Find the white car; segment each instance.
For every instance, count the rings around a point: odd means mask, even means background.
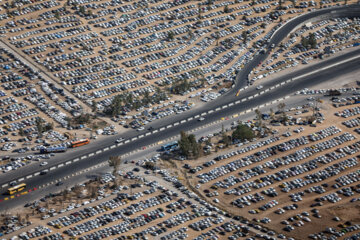
[[[263,88],[262,84],[261,86],[260,84],[259,87],[258,85],[256,89],[259,90]]]
[[[120,138],[116,140],[116,143],[120,143],[120,142],[124,141],[124,138]]]
[[[145,129],[144,127],[141,127],[137,129],[137,131],[141,131]]]
[[[198,120],[198,121],[202,121],[206,119],[204,117],[200,117]]]
[[[40,166],[44,166],[48,164],[48,162],[44,161],[46,162],[42,162],[40,165]]]

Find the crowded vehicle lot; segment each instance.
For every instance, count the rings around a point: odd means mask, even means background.
[[[358,198],[360,190],[358,160],[359,143],[356,125],[358,102],[350,97],[337,96],[345,99],[347,104],[331,106],[337,97],[322,98],[321,104],[317,105],[320,111],[316,113],[324,119],[318,122],[315,129],[308,124],[301,126],[302,131],[295,131],[299,124],[292,125],[283,123],[279,126],[279,133],[267,140],[251,143],[246,146],[240,146],[219,155],[207,157],[201,164],[186,160],[185,172],[191,177],[190,182],[204,198],[234,214],[240,212],[242,216],[263,227],[296,239],[301,235],[305,238],[316,239],[341,237],[345,239],[352,239],[359,227],[359,223],[355,213],[349,213],[358,206]],[[294,117],[306,118],[311,112],[296,114],[299,108],[295,107],[286,113],[290,120]],[[326,113],[321,111],[321,108],[327,109]],[[316,101],[314,96],[309,101]],[[323,91],[322,95],[326,95],[327,91]],[[348,91],[342,89],[343,94]],[[303,94],[309,90],[303,90]]]

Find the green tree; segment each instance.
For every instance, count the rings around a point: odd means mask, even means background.
[[[291,0],[292,3],[294,8],[296,7],[296,0]]]
[[[56,12],[55,14],[55,18],[58,19],[60,19],[60,15],[59,12]]]
[[[225,12],[223,13],[230,13],[230,10],[227,4],[226,6],[225,6],[223,11]]]
[[[309,44],[311,48],[315,48],[317,44],[317,41],[314,33],[309,33],[309,37],[308,44]]]
[[[237,139],[242,141],[246,140],[250,140],[250,139],[254,138],[255,135],[252,129],[249,127],[245,125],[241,124],[239,124],[235,130],[232,135],[232,139]]]
[[[180,134],[180,140],[178,142],[179,148],[181,153],[188,158],[190,156],[190,152],[192,147],[187,134],[183,131],[181,131]]]
[[[96,112],[97,110],[97,103],[94,99],[92,102],[92,107],[91,105],[92,109],[92,112]]]
[[[196,140],[196,138],[194,134],[190,134],[188,137],[188,141],[190,144],[191,148],[191,152],[194,158],[197,159],[199,156],[200,155],[199,146]]]
[[[44,131],[44,127],[43,122],[44,122],[42,118],[38,117],[35,122],[38,132],[38,133],[41,138]]]
[[[84,6],[80,6],[79,10],[81,14],[85,14],[85,12],[86,10]]]
[[[23,128],[20,128],[19,130],[19,134],[20,136],[24,136],[25,134]]]
[[[109,166],[113,168],[113,173],[112,173],[115,177],[116,179],[119,175],[118,173],[121,163],[121,157],[119,156],[110,156],[108,161],[109,165]]]
[[[301,44],[303,47],[307,47],[309,44],[308,39],[303,36],[301,36]]]
[[[248,36],[247,31],[243,31],[242,34],[243,43],[246,44],[247,40],[248,40]]]
[[[174,32],[170,31],[169,30],[167,37],[168,40],[170,41],[174,40],[175,35]]]
[[[116,95],[113,99],[111,105],[110,103],[110,108],[108,110],[111,115],[111,116],[115,116],[120,114],[122,106],[123,98],[123,96],[121,95]]]
[[[256,109],[255,112],[256,115],[256,119],[258,127],[261,127],[262,125],[262,114],[259,109]]]

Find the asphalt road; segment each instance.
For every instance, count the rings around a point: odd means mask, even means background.
[[[264,62],[267,56],[267,54],[271,54],[268,47],[273,44],[276,46],[293,30],[311,20],[317,18],[330,19],[329,15],[337,17],[356,17],[360,16],[360,5],[352,5],[342,6],[330,8],[318,9],[314,11],[308,13],[294,18],[289,21],[281,26],[273,35],[267,46],[266,54],[260,54],[255,56],[252,61],[245,65],[243,69],[237,74],[236,79],[235,85],[236,85],[235,89],[243,87],[247,85],[247,76],[260,62]]]
[[[333,79],[341,79],[342,74],[358,70],[360,58],[351,61],[325,70],[314,73],[285,85],[281,86],[243,103],[232,106],[207,115],[204,121],[201,122],[195,119],[153,134],[112,149],[103,152],[68,165],[63,167],[57,168],[49,172],[48,174],[35,176],[25,181],[29,188],[37,187],[47,183],[64,177],[88,167],[105,162],[109,159],[110,156],[118,155],[122,155],[144,146],[152,144],[162,139],[178,135],[180,131],[188,131],[214,121],[218,120],[222,117],[230,116],[234,114],[282,97],[291,93],[313,85]],[[240,99],[252,95],[258,91],[253,88],[248,88],[250,89],[242,94]],[[27,196],[22,196],[21,198],[11,200],[13,205],[18,201],[22,203]],[[347,57],[352,56],[352,54],[347,54],[331,60],[342,60]],[[0,205],[0,209],[6,208],[6,202],[2,202]],[[29,171],[26,175],[24,170],[22,172],[22,177],[34,172]],[[74,158],[81,155],[76,151],[73,155]],[[307,71],[302,70],[297,73],[302,74]],[[275,82],[283,80],[283,78],[275,79]],[[136,135],[137,131],[132,133]],[[66,161],[71,159],[62,159]],[[314,66],[312,68],[314,71]]]
[[[110,156],[117,155],[121,155],[154,143],[167,138],[178,135],[180,131],[187,131],[219,119],[257,106],[274,100],[301,89],[335,78],[341,77],[342,73],[346,73],[358,70],[359,58],[346,63],[342,64],[314,73],[285,85],[281,86],[243,103],[234,105],[207,115],[204,121],[200,122],[196,119],[191,120],[172,127],[120,146],[56,169],[45,175],[34,176],[25,180],[29,188],[37,187],[43,184],[63,177],[79,171],[90,166],[98,164],[108,160]],[[259,92],[253,87],[248,88],[237,97],[235,95],[239,87],[243,85],[248,73],[256,66],[266,58],[267,53],[258,55],[248,64],[240,72],[237,77],[236,87],[216,100],[198,109],[185,112],[180,115],[176,115],[168,117],[151,125],[156,130],[168,125],[200,114],[217,108],[240,99],[246,98]],[[41,168],[36,164],[32,164],[21,169],[0,175],[0,185],[25,177],[29,175],[33,175],[41,169],[48,169],[61,163],[65,162],[113,145],[115,140],[118,136],[111,136],[100,142],[78,149],[69,151],[54,158],[48,166]],[[324,9],[315,11],[299,17],[283,25],[274,35],[269,43],[277,44],[295,27],[305,21],[319,15],[335,12],[341,15],[348,11],[352,15],[360,15],[360,6],[345,6],[334,9]],[[360,48],[354,51],[331,59],[325,60],[317,64],[297,71],[285,76],[277,78],[264,84],[264,89],[268,88],[284,81],[313,71],[344,60],[356,56],[360,55]],[[129,139],[144,133],[140,133],[130,130],[120,136]],[[6,187],[1,191],[5,192]]]

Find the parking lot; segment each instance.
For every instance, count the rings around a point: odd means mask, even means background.
[[[331,106],[337,98],[332,101],[326,100],[320,108],[328,109],[323,115],[324,121],[315,128],[304,126],[302,131],[297,131],[298,126],[280,126],[278,135],[267,140],[236,148],[223,155],[218,153],[215,157],[207,157],[207,161],[201,164],[185,161],[189,166],[184,169],[190,177],[190,182],[202,196],[231,213],[241,215],[265,228],[269,228],[280,234],[297,239],[300,235],[315,239],[324,236],[351,237],[359,228],[359,223],[355,213],[347,213],[346,209],[356,209],[358,205],[358,198],[360,190],[358,164],[359,141],[355,126],[346,126],[343,121],[348,118],[354,124],[351,119],[357,119],[357,105],[351,97],[340,97],[339,98],[349,99],[341,106]],[[303,113],[296,116],[296,107],[289,114],[298,117],[304,117]]]
[[[23,1],[11,6],[6,3],[2,5],[1,14],[2,26],[0,30],[3,38],[28,60],[35,61],[41,72],[48,72],[72,95],[64,101],[60,95],[65,93],[45,82],[40,85],[45,94],[33,92],[28,96],[29,89],[24,89],[27,78],[13,80],[2,87],[6,89],[18,88],[12,93],[16,96],[27,96],[28,100],[36,106],[34,111],[25,111],[26,115],[43,112],[64,128],[68,125],[66,118],[82,111],[76,101],[81,100],[90,106],[95,102],[97,111],[106,111],[111,105],[114,96],[121,95],[125,97],[121,114],[116,114],[114,120],[123,126],[139,128],[157,119],[187,110],[186,97],[191,97],[205,102],[212,101],[229,89],[235,76],[234,72],[245,64],[263,49],[266,42],[275,30],[287,19],[315,8],[332,6],[338,3],[327,1],[312,1],[295,4],[287,2],[280,7],[277,2],[265,0],[249,3],[238,1],[201,1],[195,2],[186,0],[162,2],[154,0],[131,4],[127,1],[104,2],[106,1],[88,2],[74,0],[61,4],[55,1],[49,1],[42,3]],[[321,39],[328,32],[333,32],[333,38],[337,37],[338,30],[347,29],[343,41],[348,40],[350,32],[355,37],[353,27],[356,21],[350,22],[339,19],[332,25],[327,22],[316,23],[308,30],[316,30],[322,27],[317,33]],[[179,106],[163,107],[164,102],[173,101],[170,92],[180,96]],[[49,96],[56,104],[44,100]],[[53,109],[57,104],[62,107],[56,111]],[[302,35],[299,29],[294,35]],[[292,46],[285,44],[284,48],[288,49]],[[180,79],[186,79],[187,83],[183,83]],[[13,119],[21,116],[8,116]],[[269,61],[277,57],[273,55]]]

